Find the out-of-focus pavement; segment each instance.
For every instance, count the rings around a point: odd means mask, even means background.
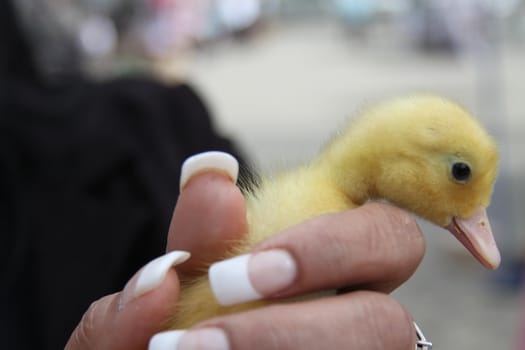
[[[501,146],[504,196],[495,201],[493,229],[503,249],[503,258],[521,252],[522,241],[515,237],[521,237],[522,211],[524,157],[520,154],[525,150],[525,100],[523,96],[525,85],[525,50],[506,47],[501,53],[499,66],[479,66],[480,59],[440,54],[428,55],[408,47],[407,43],[396,39],[382,39],[381,29],[375,33],[377,41],[372,45],[348,39],[334,23],[301,22],[278,26],[268,30],[255,41],[242,45],[223,44],[191,56],[190,62],[174,68],[181,71],[199,88],[217,119],[217,123],[224,132],[238,140],[259,168],[267,171],[294,164],[313,155],[338,127],[361,107],[385,97],[421,91],[436,92],[455,99],[479,115],[496,137]],[[515,342],[520,302],[517,293],[497,287],[489,281],[495,276],[465,254],[453,237],[446,232],[422,223],[428,243],[426,257],[414,277],[394,294],[407,307],[437,349],[512,349]],[[496,78],[483,85],[491,76]]]

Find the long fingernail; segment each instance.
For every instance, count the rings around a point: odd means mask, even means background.
[[[209,270],[209,277],[212,290],[219,304],[225,306],[237,304],[261,299],[265,296],[269,296],[280,291],[292,284],[296,277],[297,273],[296,263],[290,254],[286,250],[276,249],[257,253],[253,255],[249,254],[236,257],[220,262],[213,264]]]
[[[178,330],[170,331],[159,333],[152,337],[149,343],[148,350],[192,350],[196,349],[205,350],[227,350],[230,348],[228,339],[225,333],[221,329],[215,328],[205,328],[190,331]]]
[[[120,309],[128,302],[154,289],[161,284],[170,268],[184,262],[190,257],[190,253],[183,251],[173,251],[153,260],[143,267],[126,285],[121,295],[119,306]]]
[[[239,164],[236,159],[231,155],[227,153],[218,151],[209,151],[192,156],[185,161],[182,166],[180,182],[180,189],[182,190],[191,177],[204,170],[212,169],[224,172],[224,173],[231,178],[234,183],[237,181]]]

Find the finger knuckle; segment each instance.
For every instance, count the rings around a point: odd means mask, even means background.
[[[383,203],[372,203],[364,208],[369,223],[373,225],[372,230],[376,233],[368,238],[377,245],[377,240],[384,246],[389,246],[397,249],[389,249],[388,251],[397,255],[394,260],[403,265],[412,265],[417,266],[424,256],[425,250],[425,241],[419,226],[413,215],[406,211],[391,205]]]
[[[75,348],[78,346],[84,349],[95,349],[94,340],[98,338],[95,333],[96,321],[95,319],[99,309],[99,302],[93,302],[88,309],[84,314],[79,324],[78,324],[71,337],[69,344],[74,344],[71,348]]]

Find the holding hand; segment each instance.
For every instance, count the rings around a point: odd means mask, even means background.
[[[280,298],[333,289],[343,289],[350,292],[321,299],[271,306],[213,319],[199,324],[187,331],[172,331],[161,333],[154,337],[150,345],[150,349],[342,349],[414,349],[415,333],[411,318],[401,305],[387,294],[408,279],[416,269],[424,253],[424,241],[415,220],[405,212],[388,205],[375,203],[341,213],[324,215],[291,228],[268,239],[253,250],[250,260],[263,262],[250,267],[249,276],[257,292],[266,298]],[[223,172],[211,169],[193,175],[185,185],[177,203],[168,237],[168,251],[177,250],[151,262],[133,277],[122,292],[105,297],[93,303],[72,335],[65,349],[145,349],[151,337],[162,330],[166,321],[174,312],[180,290],[180,281],[195,276],[205,263],[219,259],[231,240],[242,237],[246,231],[246,214],[242,195],[230,177]],[[264,263],[264,255],[276,253],[289,257],[293,267],[288,278],[276,284],[266,272],[273,266]],[[174,270],[171,266],[182,263],[187,256],[179,250],[192,251],[192,257]]]

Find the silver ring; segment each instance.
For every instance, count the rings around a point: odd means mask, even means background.
[[[417,342],[416,343],[415,350],[431,350],[432,348],[432,343],[427,340],[418,325],[414,322],[416,333]]]

